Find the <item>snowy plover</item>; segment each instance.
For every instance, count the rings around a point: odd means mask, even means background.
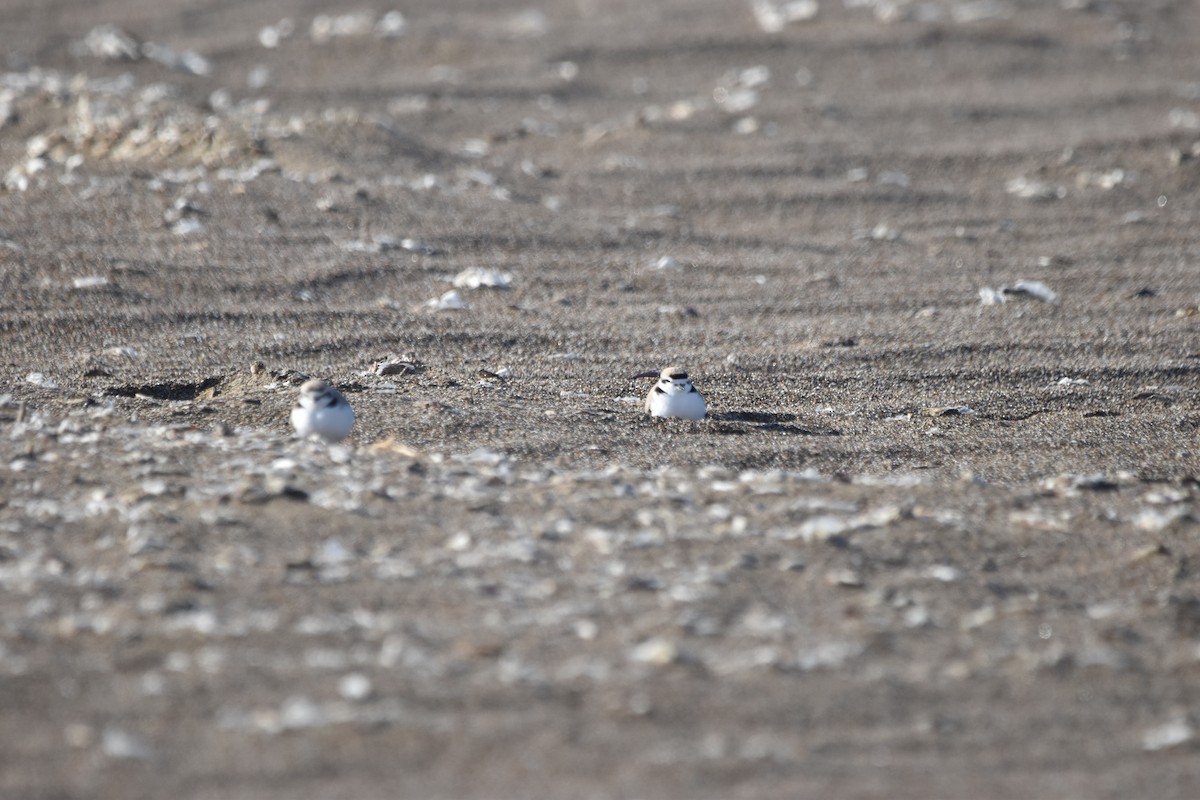
[[[646,413],[653,417],[668,418],[682,418],[692,420],[700,420],[704,418],[707,410],[704,399],[691,382],[686,371],[680,367],[668,367],[659,373],[659,379],[649,393],[644,406]],[[656,373],[642,373],[642,376],[652,376]]]
[[[337,442],[348,436],[354,421],[354,414],[345,398],[339,390],[325,381],[313,379],[308,381],[301,386],[300,395],[296,404],[291,411],[290,420],[299,435],[306,438],[314,435],[329,443]]]

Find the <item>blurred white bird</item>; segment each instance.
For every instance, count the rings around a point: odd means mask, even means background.
[[[339,390],[323,380],[314,379],[306,382],[301,387],[299,398],[291,412],[290,419],[292,425],[300,436],[305,438],[316,436],[328,443],[333,443],[343,440],[349,433],[354,421],[354,413],[343,395]]]
[[[680,367],[669,367],[659,372],[659,379],[647,396],[644,407],[647,414],[653,417],[668,418],[680,418],[692,420],[701,420],[706,416],[707,408],[704,399],[692,383],[686,371]],[[653,375],[652,371],[643,375]]]

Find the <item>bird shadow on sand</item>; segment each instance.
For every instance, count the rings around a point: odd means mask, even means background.
[[[714,412],[709,415],[711,430],[716,433],[724,435],[743,435],[761,432],[766,432],[812,436],[839,436],[841,431],[832,428],[809,426],[794,424],[798,418],[796,414],[749,411],[728,411],[726,412]]]

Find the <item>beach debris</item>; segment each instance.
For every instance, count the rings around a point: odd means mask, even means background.
[[[142,55],[139,41],[115,25],[103,24],[90,29],[82,41],[76,43],[72,48],[77,55],[88,55],[106,60],[127,61],[138,61]]]
[[[1081,188],[1095,187],[1105,190],[1110,190],[1126,182],[1128,176],[1124,169],[1115,168],[1110,170],[1098,172],[1088,170],[1082,171],[1076,176],[1076,184]]]
[[[422,452],[410,446],[398,441],[394,437],[390,436],[368,446],[368,450],[374,453],[386,453],[414,459],[421,457]]]
[[[412,238],[402,238],[399,243],[401,249],[420,255],[436,255],[440,253],[438,249],[431,245],[419,240]]]
[[[74,278],[72,282],[75,289],[90,289],[106,287],[109,283],[109,279],[105,276],[99,275],[91,275],[87,276],[82,276]]]
[[[802,648],[798,652],[794,661],[789,666],[801,672],[806,672],[823,669],[837,669],[844,666],[847,662],[863,653],[866,648],[864,644],[856,641],[838,640],[833,640]]]
[[[403,250],[420,255],[434,255],[439,252],[436,248],[419,240],[411,238],[400,238],[385,234],[380,234],[367,239],[352,240],[344,243],[342,248],[350,252],[373,253],[389,252],[396,250]],[[329,210],[331,207],[321,210]]]
[[[126,760],[148,760],[154,757],[155,751],[145,739],[137,735],[115,727],[106,727],[103,731],[101,737],[101,750],[108,758]]]
[[[1025,176],[1019,176],[1010,180],[1006,184],[1006,191],[1019,198],[1044,201],[1061,199],[1067,197],[1067,190],[1064,186],[1052,184],[1047,182]]]
[[[338,682],[338,692],[344,699],[357,702],[361,702],[369,699],[373,691],[372,683],[366,675],[357,672],[344,675]]]
[[[165,223],[170,224],[176,223],[184,218],[205,216],[207,213],[193,202],[192,199],[185,195],[177,198],[168,209],[164,212],[163,217]]]
[[[317,44],[324,44],[335,38],[352,37],[358,37],[370,34],[375,27],[375,16],[373,12],[366,10],[359,10],[338,15],[320,14],[313,18],[309,30],[311,40]]]
[[[469,309],[469,305],[465,302],[459,292],[454,290],[450,290],[441,295],[440,297],[431,299],[425,302],[424,307],[436,311],[442,311],[465,310]]]
[[[1171,506],[1163,509],[1155,508],[1143,508],[1133,515],[1131,521],[1138,529],[1149,532],[1159,532],[1169,527],[1179,520],[1187,516],[1188,512],[1187,508],[1182,506]]]
[[[789,24],[795,22],[805,22],[813,20],[819,12],[819,0],[751,0],[750,4],[753,15],[762,30],[767,33],[779,33]]]
[[[1060,301],[1059,295],[1043,282],[1035,280],[1019,279],[1011,286],[1005,286],[997,288],[981,287],[978,291],[981,304],[986,306],[1006,304],[1009,296],[1028,297],[1052,305],[1057,305]]]
[[[951,583],[959,581],[963,576],[963,571],[955,566],[944,564],[935,564],[928,567],[923,571],[923,575],[931,579],[945,583]]]
[[[205,231],[205,226],[199,219],[192,217],[188,217],[179,220],[172,225],[170,229],[174,235],[182,237],[202,233]]]
[[[1106,492],[1115,491],[1119,489],[1122,476],[1110,477],[1103,472],[1084,474],[1074,474],[1066,473],[1044,479],[1041,483],[1042,490],[1048,494],[1063,497],[1077,497],[1083,492]]]
[[[675,270],[680,269],[682,265],[675,257],[668,255],[664,255],[657,259],[652,266],[658,270]]]
[[[1200,113],[1189,109],[1176,107],[1171,109],[1168,114],[1168,120],[1170,127],[1178,129],[1193,130],[1200,129]]]
[[[657,666],[665,666],[677,660],[680,654],[676,643],[663,637],[653,637],[633,647],[629,652],[629,657],[633,662]]]
[[[161,64],[175,71],[194,76],[209,76],[212,72],[212,64],[209,59],[193,51],[178,51],[170,46],[147,41],[141,45],[141,53],[146,58]]]
[[[752,116],[746,116],[738,119],[734,124],[732,129],[736,134],[743,135],[750,135],[758,132],[760,125],[758,119]]]
[[[325,567],[335,567],[343,565],[355,558],[354,553],[337,538],[330,538],[324,542],[314,554],[311,560],[314,565]]]
[[[506,289],[510,288],[513,276],[509,273],[503,272],[492,268],[472,267],[459,272],[452,280],[452,284],[458,288],[474,289],[485,288]]]
[[[92,28],[82,41],[75,43],[71,49],[78,55],[85,55],[112,61],[138,61],[144,59],[154,61],[174,70],[191,75],[206,76],[212,73],[212,61],[193,51],[178,51],[168,45],[151,42],[139,42],[136,38],[115,25],[105,24]]]
[[[394,356],[388,356],[376,361],[372,369],[373,374],[380,376],[415,374],[424,368],[420,361],[410,358],[406,359]]]
[[[964,405],[960,406],[930,407],[922,409],[922,415],[930,417],[959,416],[965,416],[972,415],[976,413],[971,407]]]
[[[262,64],[254,65],[247,73],[246,80],[247,87],[254,90],[258,90],[263,88],[269,83],[271,75],[269,68]]]
[[[722,110],[730,114],[739,114],[749,110],[758,104],[759,96],[758,89],[770,81],[771,74],[769,68],[763,64],[730,71],[723,74],[713,92],[713,102]]]
[[[869,229],[859,229],[853,232],[853,238],[856,240],[887,241],[895,241],[900,239],[901,235],[900,230],[885,223],[880,223]]]
[[[979,294],[981,304],[986,306],[1006,304],[1007,298],[1003,288],[995,289],[989,287],[980,287]]]
[[[1003,289],[1004,293],[1030,297],[1045,303],[1055,305],[1059,303],[1059,295],[1042,282],[1035,280],[1019,279],[1011,287]]]
[[[1184,715],[1146,730],[1142,736],[1142,748],[1146,751],[1155,751],[1173,748],[1187,743],[1195,738],[1195,730]]]
[[[504,25],[505,33],[510,37],[520,40],[527,40],[541,38],[549,31],[549,20],[544,12],[535,8],[530,8],[513,14],[506,20]]]
[[[1185,164],[1196,161],[1200,156],[1200,141],[1192,143],[1190,147],[1186,149],[1178,147],[1170,150],[1169,155],[1169,159],[1172,166],[1177,168]]]
[[[378,38],[396,38],[401,36],[407,31],[408,23],[404,15],[396,10],[390,10],[382,15],[375,23],[373,31]]]
[[[327,711],[320,705],[306,697],[300,696],[293,696],[286,699],[280,709],[278,717],[278,725],[280,730],[297,730],[320,727],[326,725],[328,721]]]
[[[258,35],[259,42],[264,48],[273,49],[279,46],[281,42],[291,37],[295,32],[295,22],[290,18],[283,18],[278,23],[261,28]]]

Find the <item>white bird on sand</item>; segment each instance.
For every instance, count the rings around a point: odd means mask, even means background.
[[[300,436],[305,438],[316,436],[328,443],[333,443],[343,440],[349,433],[354,421],[354,413],[344,396],[337,388],[322,380],[315,379],[308,381],[301,386],[299,398],[290,415],[291,424]]]
[[[669,367],[658,373],[659,379],[646,397],[644,408],[646,413],[653,417],[668,418],[680,418],[692,420],[701,420],[706,416],[707,408],[704,399],[692,383],[685,369],[678,367]],[[648,376],[656,374],[651,372],[642,374]]]

